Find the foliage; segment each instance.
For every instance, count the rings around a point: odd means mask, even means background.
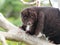
[[[34,0],[23,0],[27,2],[32,2]]]
[[[16,19],[12,17],[7,19],[12,23],[17,26],[21,26],[22,24],[21,18],[20,17],[17,19]]]
[[[13,16],[14,17],[19,17],[20,13],[21,10],[27,6],[23,4],[22,4],[20,0],[5,0],[5,2],[3,6],[2,7],[1,9],[0,7],[0,12],[1,12],[7,17]]]

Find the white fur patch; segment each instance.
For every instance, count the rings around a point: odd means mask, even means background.
[[[41,32],[36,36],[39,38],[40,38],[44,39],[48,41],[48,38],[50,37],[46,37],[44,33],[43,35]]]
[[[26,31],[29,31],[30,29],[30,25],[28,25],[27,24]]]
[[[37,36],[37,37],[41,37],[43,34],[40,32]]]

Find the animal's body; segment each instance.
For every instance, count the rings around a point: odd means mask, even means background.
[[[22,15],[23,26],[22,27],[25,31],[32,35],[38,35],[39,33],[40,32],[46,35],[46,37],[49,37],[49,40],[54,41],[54,43],[59,44],[60,42],[60,13],[59,9],[51,7],[29,7],[31,8],[24,9],[21,14],[22,14],[21,17]],[[30,29],[27,31],[26,30],[26,26],[29,25],[30,25]]]

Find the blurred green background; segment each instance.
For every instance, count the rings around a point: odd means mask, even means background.
[[[19,27],[20,26],[22,25],[21,16],[20,17],[21,14],[20,13],[24,8],[32,6],[35,6],[35,4],[33,5],[28,5],[24,4],[19,0],[0,0],[0,13],[2,13],[6,18],[8,20],[15,25]],[[27,45],[23,42],[19,42],[11,41],[7,40],[8,45]],[[41,6],[51,6],[48,0],[47,3],[44,3],[44,0],[41,1]],[[35,0],[25,0],[23,1],[30,2]],[[4,31],[4,29],[0,27],[0,31]],[[0,45],[2,45],[1,42]]]

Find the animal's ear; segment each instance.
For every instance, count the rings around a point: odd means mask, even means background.
[[[26,8],[25,10],[21,11],[21,14],[23,15],[27,14],[25,15],[28,15],[27,11],[28,12]]]

